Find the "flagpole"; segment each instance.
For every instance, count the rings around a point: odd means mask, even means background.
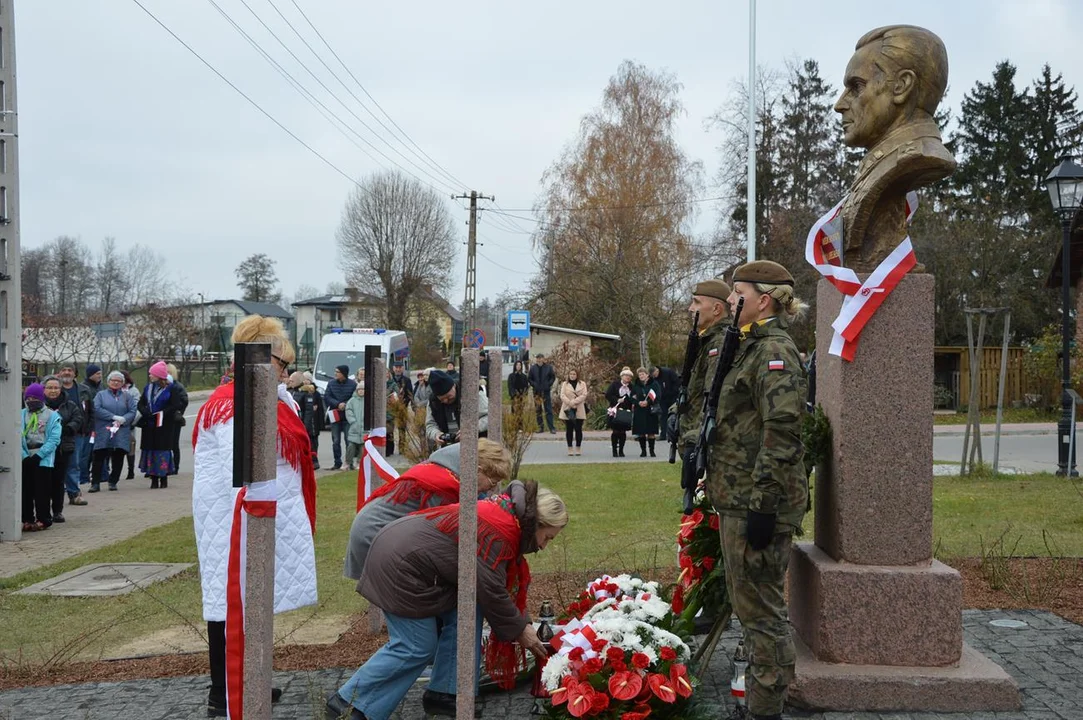
[[[756,53],[755,49],[756,33],[756,0],[749,0],[749,70],[748,93],[748,136],[747,221],[747,261],[750,262],[756,259],[756,134],[755,111],[756,79]]]

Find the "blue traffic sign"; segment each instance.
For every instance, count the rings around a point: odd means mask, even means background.
[[[474,349],[480,349],[484,347],[486,340],[485,334],[481,329],[475,328],[464,337],[465,343],[466,346]]]
[[[514,338],[527,339],[530,337],[530,312],[525,310],[508,311],[507,322],[507,335],[509,340]]]

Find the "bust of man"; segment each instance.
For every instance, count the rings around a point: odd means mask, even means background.
[[[948,176],[956,168],[956,161],[944,145],[934,115],[947,86],[948,64],[945,46],[938,36],[922,27],[895,25],[874,29],[860,38],[846,69],[843,91],[833,109],[841,115],[845,145],[867,149],[842,209],[844,264],[858,272],[871,272],[907,235],[905,193]]]

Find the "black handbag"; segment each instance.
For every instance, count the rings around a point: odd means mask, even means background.
[[[626,430],[632,427],[633,419],[633,410],[622,408],[617,408],[616,412],[612,420],[612,425],[614,429],[624,429]]]
[[[565,420],[573,421],[577,419],[577,412],[576,408],[565,408],[564,410]]]

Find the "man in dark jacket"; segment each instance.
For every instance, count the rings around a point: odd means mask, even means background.
[[[342,466],[342,437],[348,433],[349,423],[345,417],[346,404],[350,399],[356,390],[358,383],[349,377],[349,367],[345,365],[338,365],[335,371],[335,378],[327,384],[324,394],[324,399],[328,414],[328,418],[332,436],[332,444],[334,461],[333,470],[340,470]]]
[[[61,389],[68,399],[80,408],[81,424],[74,438],[74,446],[69,461],[65,484],[69,491],[75,488],[79,502],[71,502],[76,505],[87,504],[78,491],[79,485],[89,483],[90,458],[91,452],[90,438],[92,427],[92,406],[94,393],[88,385],[75,382],[77,374],[73,363],[63,363],[57,374],[61,384]],[[97,368],[90,364],[87,369]],[[100,379],[100,367],[97,371]]]
[[[661,388],[660,404],[665,414],[661,419],[665,422],[661,426],[663,437],[668,438],[668,429],[670,425],[671,408],[677,402],[680,388],[680,377],[674,369],[655,366],[651,370],[651,375],[659,384]]]
[[[536,419],[539,432],[547,427],[542,421],[542,414],[543,408],[550,433],[555,435],[555,427],[552,408],[551,390],[556,378],[554,369],[545,359],[544,355],[539,353],[535,357],[535,364],[530,368],[529,381],[535,397]]]

